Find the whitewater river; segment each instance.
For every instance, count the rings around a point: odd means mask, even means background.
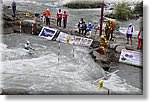
[[[101,66],[94,62],[94,61],[89,54],[90,50],[89,48],[69,45],[56,42],[57,41],[49,41],[38,36],[31,35],[27,34],[15,34],[14,33],[7,35],[1,35],[2,39],[0,43],[1,57],[1,65],[0,69],[1,77],[1,83],[0,87],[4,89],[21,90],[28,92],[30,94],[107,94],[107,91],[104,89],[98,90],[98,83],[91,83],[94,81],[106,75],[105,71],[101,67]],[[104,81],[104,86],[110,90],[110,94],[142,94],[142,90],[138,87],[133,86],[127,83],[125,79],[120,77],[116,74],[113,74]],[[70,17],[69,21],[74,20],[74,24],[82,16],[88,12],[92,13],[89,17],[85,17],[85,19],[90,20],[97,18],[93,15],[95,15],[100,11],[97,9],[93,12],[93,10],[73,10],[65,8],[61,8],[69,11]],[[38,0],[35,2],[29,2],[29,0],[22,0],[26,3],[22,3],[18,0],[18,9],[23,10],[28,9],[35,12],[42,11],[46,8],[41,9]],[[31,46],[36,49],[30,55],[23,47],[27,39],[31,42]],[[52,14],[55,14],[57,10],[52,8]],[[84,11],[81,15],[77,14]],[[60,52],[60,55],[57,53]],[[73,23],[68,23],[71,24]],[[59,48],[60,45],[60,50]]]

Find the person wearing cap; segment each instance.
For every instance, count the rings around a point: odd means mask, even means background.
[[[87,32],[89,32],[91,37],[92,31],[94,28],[93,24],[90,22],[89,23],[85,32],[85,36]]]
[[[127,30],[126,34],[127,40],[127,44],[129,44],[129,39],[130,37],[131,46],[132,44],[132,36],[134,32],[134,25],[133,27],[132,23],[130,23]]]
[[[66,28],[67,25],[67,21],[68,15],[66,11],[64,11],[63,18],[63,28]]]
[[[47,9],[45,13],[46,13],[46,25],[49,25],[50,27],[50,16],[51,14],[49,9]]]
[[[57,26],[61,27],[62,15],[61,9],[60,8],[56,16],[57,20]]]

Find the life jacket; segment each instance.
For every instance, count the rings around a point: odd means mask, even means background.
[[[66,13],[63,14],[63,19],[66,20],[67,20],[68,14]]]
[[[50,11],[47,10],[46,13],[46,17],[49,18],[50,18]]]
[[[100,52],[99,53],[104,55],[105,53],[106,52],[104,47],[102,45],[99,50]]]
[[[108,39],[103,38],[105,39],[101,39],[100,42],[100,46],[103,46],[105,49],[108,45],[110,43],[106,40]]]
[[[58,12],[57,15],[57,19],[62,19],[62,12]]]

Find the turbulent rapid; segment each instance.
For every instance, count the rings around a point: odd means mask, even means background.
[[[88,48],[76,46],[73,46],[65,44],[60,44],[60,55],[58,56],[59,47],[59,43],[54,41],[48,41],[38,36],[29,35],[25,34],[13,34],[9,35],[4,35],[3,40],[6,44],[0,43],[2,54],[2,65],[1,69],[2,81],[2,88],[5,89],[25,90],[31,94],[53,94],[51,93],[60,94],[107,94],[106,90],[98,90],[98,84],[92,84],[92,82],[106,75],[104,71],[98,64],[96,64],[93,60],[89,54]],[[139,89],[126,84],[125,80],[121,79],[114,73],[105,83],[106,87],[110,88],[112,92],[117,94],[118,92],[124,94],[134,94],[134,93],[138,94],[142,91]],[[23,48],[24,44],[27,39],[30,40],[32,47],[36,49],[33,51],[32,55],[30,54]],[[59,57],[59,62],[57,61]],[[74,48],[74,53],[73,52]]]

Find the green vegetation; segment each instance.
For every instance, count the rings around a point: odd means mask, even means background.
[[[143,1],[138,3],[137,3],[134,10],[134,12],[136,15],[140,14],[138,15],[143,16]]]
[[[114,14],[116,18],[117,19],[122,20],[126,20],[126,19],[131,17],[132,16],[132,12],[128,4],[129,3],[124,2],[122,3],[118,3],[115,8],[115,13]]]
[[[87,1],[88,2],[82,1],[75,2],[77,1],[73,2],[71,2],[63,6],[74,9],[80,9],[93,8],[100,8],[101,6],[101,2],[99,1],[100,2]]]
[[[106,16],[108,17],[120,20],[121,20],[136,19],[140,17],[138,16],[143,16],[143,2],[139,2],[135,4],[134,5],[134,9],[131,9],[131,4],[127,2],[120,2],[122,3],[117,3],[115,6],[115,10],[113,14],[110,14]]]

